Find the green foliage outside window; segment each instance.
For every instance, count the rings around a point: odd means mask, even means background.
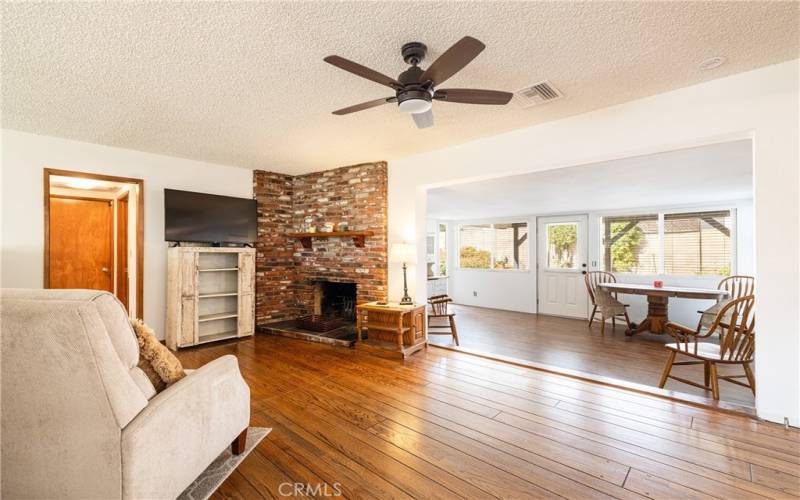
[[[633,272],[635,267],[638,267],[638,251],[642,242],[643,230],[637,226],[634,226],[611,246],[611,256],[612,268],[614,272]],[[628,225],[628,222],[613,222],[611,225],[611,238],[615,236],[624,228]]]
[[[479,250],[471,246],[461,247],[460,254],[460,267],[465,268],[490,269],[491,265],[491,252],[484,250]]]
[[[551,257],[550,267],[570,269],[574,267],[575,250],[577,241],[577,228],[575,224],[553,224],[548,226],[548,244],[550,245]]]

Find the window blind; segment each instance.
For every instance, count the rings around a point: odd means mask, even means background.
[[[664,270],[665,274],[690,275],[729,275],[731,271],[731,211],[718,211],[716,212],[702,212],[664,215]]]
[[[516,222],[512,223],[482,224],[463,225],[459,226],[459,267],[463,268],[484,269],[529,269],[528,225],[524,222]]]

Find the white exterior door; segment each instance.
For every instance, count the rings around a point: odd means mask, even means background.
[[[588,313],[588,298],[584,280],[584,274],[587,268],[588,239],[587,232],[588,217],[584,215],[541,217],[537,218],[538,260],[538,313],[543,314],[587,319]]]

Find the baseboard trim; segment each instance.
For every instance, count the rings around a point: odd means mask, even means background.
[[[761,421],[753,407],[724,401],[717,401],[712,399],[671,390],[657,388],[641,384],[590,373],[521,359],[502,355],[487,353],[464,347],[441,345],[428,342],[429,346],[462,353],[482,358],[563,376],[599,385],[606,386],[677,402]]]

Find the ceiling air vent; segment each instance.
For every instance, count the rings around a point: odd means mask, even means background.
[[[544,80],[522,89],[515,93],[521,97],[522,97],[522,107],[525,108],[556,100],[562,97],[562,94],[546,80]]]

